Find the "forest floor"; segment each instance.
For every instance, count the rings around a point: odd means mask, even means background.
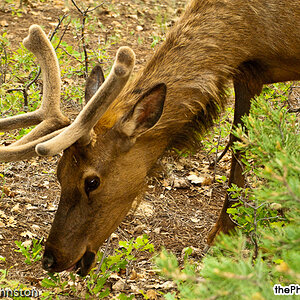
[[[170,152],[157,163],[159,171],[154,176],[148,178],[146,191],[138,208],[130,212],[113,235],[109,247],[108,254],[112,253],[113,249],[117,247],[120,240],[130,240],[144,234],[148,235],[157,252],[163,247],[173,252],[182,263],[184,249],[189,246],[194,250],[192,256],[199,260],[203,258],[207,235],[216,221],[225,195],[226,185],[213,180],[214,176],[228,176],[230,161],[228,153],[215,169],[209,168],[209,164],[215,156],[203,148],[196,153],[186,155]],[[39,262],[29,265],[25,264],[23,255],[17,251],[16,241],[26,242],[34,239],[46,239],[59,202],[60,188],[56,178],[57,156],[50,158],[36,158],[24,161],[0,164],[0,185],[0,255],[6,258],[5,262],[0,262],[0,269],[9,269],[8,279],[18,280],[28,286],[32,285],[38,289],[42,290],[40,282],[46,275]],[[153,52],[153,46],[178,17],[183,9],[185,1],[160,0],[136,0],[116,1],[110,0],[91,13],[88,22],[94,26],[94,30],[87,29],[88,49],[95,49],[104,43],[110,42],[107,48],[107,60],[111,62],[118,47],[124,45],[130,45],[136,53],[137,61],[136,70],[145,64]],[[79,20],[80,16],[74,6],[64,7],[64,1],[52,0],[50,1],[25,1],[22,10],[17,10],[15,5],[5,1],[0,6],[0,33],[7,32],[6,38],[11,42],[11,49],[17,49],[22,41],[27,36],[30,25],[35,24],[42,25],[46,33],[53,31],[57,23],[57,17],[66,13],[73,18]],[[131,264],[129,274],[135,274],[121,289],[116,287],[115,283],[126,276],[121,274],[109,279],[111,290],[110,299],[121,292],[134,294],[137,299],[143,299],[140,289],[151,299],[160,299],[160,292],[166,293],[175,289],[173,285],[154,271],[155,267],[148,252],[138,252],[136,261]],[[79,99],[63,99],[63,110],[71,116],[77,115],[81,107]],[[62,41],[79,49],[80,41],[80,31],[77,36],[68,29]],[[96,5],[98,1],[86,1],[80,1],[81,7],[87,7],[90,2]],[[83,78],[71,82],[71,84],[78,84],[81,89]],[[192,183],[190,174],[200,179],[198,183]],[[70,84],[70,79],[63,79],[63,84]],[[221,138],[220,145],[224,145],[227,141]],[[1,137],[0,144],[6,144]],[[217,135],[213,140],[219,139]]]

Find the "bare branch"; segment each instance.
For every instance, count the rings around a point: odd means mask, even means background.
[[[82,17],[81,36],[80,41],[81,39],[84,55],[85,72],[85,76],[87,79],[88,73],[88,59],[87,48],[85,40],[85,29],[86,19],[89,13],[93,11],[104,4],[104,2],[94,8],[90,9],[90,7],[88,7],[84,10],[80,9],[78,5],[76,4],[75,0],[71,0],[73,4],[78,11],[81,15]]]

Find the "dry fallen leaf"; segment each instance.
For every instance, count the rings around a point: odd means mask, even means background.
[[[25,247],[31,246],[32,242],[31,240],[27,240],[23,242],[22,241],[22,245]]]
[[[113,285],[112,286],[112,290],[114,290],[119,291],[124,290],[125,286],[125,282],[121,279],[119,280]]]
[[[151,289],[152,290],[148,290],[146,293],[147,297],[148,297],[147,299],[153,300],[157,300],[157,294],[155,290]]]
[[[18,202],[11,210],[11,212],[16,212],[20,211],[20,206]]]
[[[27,238],[31,239],[37,235],[33,233],[32,233],[29,231],[24,231],[26,232],[22,232],[20,235],[23,237],[29,237]]]
[[[200,219],[194,218],[193,217],[189,219],[194,223],[196,223],[200,222]]]
[[[8,25],[8,22],[5,20],[1,20],[0,22],[0,26],[5,27],[9,26]]]
[[[176,188],[187,188],[189,185],[188,181],[184,178],[175,178],[173,183],[173,187]]]
[[[48,190],[49,188],[49,183],[50,185],[49,181],[44,181],[43,184],[43,186],[47,188]]]
[[[164,282],[161,286],[161,288],[166,289],[170,289],[176,287],[176,283],[172,281],[168,281]]]
[[[137,21],[138,17],[137,15],[136,15],[128,15],[129,18],[136,19]]]
[[[31,210],[38,209],[38,207],[37,206],[33,206],[30,204],[29,204],[25,206],[27,210]]]
[[[160,234],[161,230],[161,227],[158,227],[154,229],[153,232],[157,234]]]
[[[213,181],[213,178],[211,177],[207,177],[209,176],[205,177],[202,183],[202,185],[211,185]]]
[[[209,176],[199,176],[195,174],[192,174],[187,177],[187,179],[192,183],[197,185],[201,184],[203,186],[207,185],[211,185],[213,181],[213,178]]]
[[[134,229],[134,233],[141,234],[146,228],[147,230],[147,225],[145,224],[139,224],[141,225],[137,225]]]
[[[13,216],[10,216],[8,222],[6,226],[9,227],[16,227],[17,222],[16,221]]]
[[[119,235],[115,233],[112,233],[111,235],[111,239],[119,239]]]
[[[154,213],[154,210],[153,205],[147,202],[143,201],[144,202],[141,202],[137,209],[135,213],[138,215],[143,215],[147,217],[151,217]]]
[[[30,13],[35,16],[41,15],[40,14],[40,12],[32,10],[31,9]]]
[[[132,268],[131,277],[130,275],[130,280],[135,280],[137,277],[137,272],[133,269]]]
[[[17,194],[16,193],[11,191],[8,187],[4,186],[5,187],[2,187],[0,191],[2,190],[3,193],[7,195],[5,196],[11,197],[15,197]]]

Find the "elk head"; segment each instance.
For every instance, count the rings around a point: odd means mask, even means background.
[[[44,269],[53,272],[75,269],[82,275],[86,275],[92,267],[97,250],[116,228],[127,213],[134,199],[139,193],[148,169],[149,161],[153,160],[154,147],[148,149],[141,139],[158,121],[162,113],[166,92],[166,86],[160,82],[144,93],[133,92],[129,104],[125,102],[129,94],[122,91],[131,73],[135,59],[133,51],[127,47],[121,47],[118,51],[114,65],[106,81],[100,68],[96,67],[87,81],[86,94],[86,105],[70,126],[68,120],[60,111],[60,76],[58,64],[54,49],[39,26],[33,24],[29,31],[29,35],[24,41],[24,45],[37,56],[42,69],[44,89],[41,107],[35,112],[0,120],[0,131],[41,123],[34,130],[17,142],[7,147],[0,147],[0,161],[14,161],[29,158],[37,155],[44,156],[54,155],[64,151],[58,165],[57,176],[61,186],[61,198],[49,236],[46,242],[43,263]],[[117,101],[121,97],[124,101]]]

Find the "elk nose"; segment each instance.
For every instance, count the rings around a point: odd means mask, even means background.
[[[45,251],[42,262],[43,269],[47,271],[51,270],[55,264],[55,259],[53,255],[50,251]]]

